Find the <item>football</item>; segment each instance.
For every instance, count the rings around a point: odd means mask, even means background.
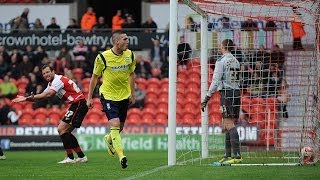
[[[301,151],[301,161],[302,159],[301,163],[305,165],[308,164],[314,164],[316,162],[315,159],[315,153],[313,148],[309,146],[306,146],[302,148]]]

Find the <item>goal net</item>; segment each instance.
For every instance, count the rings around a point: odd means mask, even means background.
[[[199,163],[203,165],[210,164],[217,161],[223,157],[225,145],[224,128],[222,124],[222,116],[220,112],[220,95],[217,91],[211,96],[206,112],[201,112],[200,107],[201,101],[205,96],[212,79],[215,63],[221,57],[219,46],[223,39],[232,39],[236,46],[232,54],[237,58],[241,65],[240,76],[241,99],[240,116],[236,124],[239,135],[241,151],[244,165],[256,164],[297,165],[301,161],[300,151],[302,147],[311,146],[317,155],[319,151],[319,103],[318,98],[320,81],[319,80],[319,18],[320,6],[318,1],[306,0],[261,0],[257,1],[245,0],[182,0],[177,5],[177,16],[171,16],[170,22],[177,23],[176,36],[170,36],[170,43],[175,40],[177,47],[177,62],[176,77],[168,77],[175,82],[176,91],[171,97],[175,97],[176,107],[174,111],[175,115],[170,117],[169,113],[169,164],[178,164]],[[175,138],[170,140],[170,131],[174,131]],[[170,150],[170,145],[175,144],[175,151]],[[300,24],[303,30],[297,31]],[[172,122],[175,116],[176,124]],[[170,11],[174,15],[175,10]],[[297,38],[300,34],[303,38]]]

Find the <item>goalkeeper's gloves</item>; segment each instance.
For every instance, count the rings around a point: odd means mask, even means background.
[[[202,112],[204,112],[208,102],[210,99],[210,97],[206,95],[205,99],[203,100],[201,104],[201,108]]]

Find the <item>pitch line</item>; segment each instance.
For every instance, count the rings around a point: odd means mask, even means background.
[[[148,171],[145,171],[135,175],[122,179],[124,180],[131,180],[143,177],[153,173],[159,172],[159,171],[172,167],[167,165],[165,166],[163,166],[157,167]]]

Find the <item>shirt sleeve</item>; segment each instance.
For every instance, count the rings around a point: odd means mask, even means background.
[[[130,71],[130,73],[134,72],[134,71],[136,67],[136,57],[132,51],[133,60],[129,67]]]
[[[216,91],[217,91],[218,88],[222,82],[223,72],[223,62],[221,61],[217,61],[215,67],[213,75],[212,82],[207,93],[207,96],[211,97],[212,94]]]
[[[64,87],[64,83],[62,81],[55,79],[52,81],[52,83],[49,89],[54,91],[57,92]]]
[[[93,74],[100,76],[103,70],[105,65],[104,64],[99,54],[98,54],[95,59],[94,65]]]

